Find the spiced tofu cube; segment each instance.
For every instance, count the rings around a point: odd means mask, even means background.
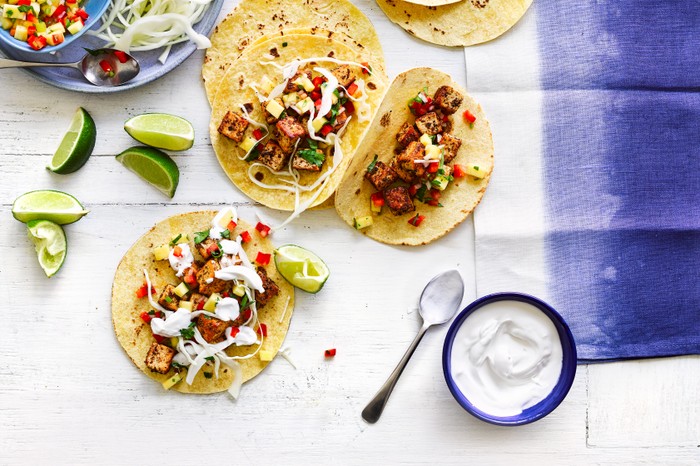
[[[263,307],[272,299],[279,294],[279,288],[275,282],[268,276],[265,269],[259,266],[256,271],[260,278],[261,278],[264,291],[263,293],[256,291],[255,294],[255,299],[257,308]]]
[[[218,246],[216,241],[213,239],[208,237],[198,244],[195,245],[195,248],[199,253],[205,260],[210,258],[212,250],[215,250],[214,245]]]
[[[294,82],[305,75],[310,81],[311,77],[311,71],[297,71],[288,81],[285,88],[284,92],[289,93],[294,92],[300,89],[304,87]]]
[[[415,210],[415,206],[409,192],[408,188],[401,186],[390,188],[383,191],[383,194],[386,204],[394,215],[401,215]]]
[[[180,299],[178,295],[175,292],[175,287],[169,284],[168,283],[163,290],[158,300],[158,304],[169,310],[173,311],[177,311]]]
[[[210,296],[213,293],[220,293],[225,291],[231,287],[231,282],[222,280],[215,277],[215,272],[220,270],[220,264],[215,260],[211,259],[205,263],[197,274],[197,280],[199,288],[199,292],[204,295]]]
[[[308,161],[299,155],[298,154],[293,157],[292,164],[293,168],[298,170],[315,171],[320,171],[322,165],[317,165]],[[322,151],[318,150],[316,152],[322,154]]]
[[[218,128],[218,132],[224,136],[236,142],[241,142],[243,139],[244,133],[250,123],[236,112],[228,111],[222,120]]]
[[[296,139],[305,136],[307,132],[306,128],[297,120],[294,117],[288,116],[281,119],[276,123],[276,127],[282,135],[283,134],[292,139]]]
[[[332,70],[331,73],[338,81],[340,86],[347,88],[356,78],[355,72],[351,69],[349,65],[344,64],[337,67]]]
[[[336,132],[340,130],[346,123],[348,119],[348,115],[347,112],[343,111],[342,113],[338,113],[335,118],[331,123],[333,127],[333,131]]]
[[[196,319],[196,326],[205,341],[211,344],[219,343],[225,339],[224,334],[228,326],[229,322],[207,316],[208,315],[201,314]]]
[[[436,92],[434,96],[434,101],[445,114],[453,114],[458,110],[463,100],[463,95],[450,86],[441,86]]]
[[[443,134],[439,142],[439,144],[443,146],[443,153],[444,163],[449,163],[455,158],[462,143],[461,139],[460,139],[449,134]]]
[[[165,374],[170,370],[172,360],[175,355],[175,351],[171,348],[165,345],[160,344],[156,342],[153,342],[147,354],[145,361],[146,366],[153,372]]]
[[[258,161],[264,164],[274,171],[280,171],[286,164],[288,157],[277,142],[273,141],[268,141],[261,151]]]
[[[425,150],[423,144],[418,141],[413,141],[404,150],[393,159],[393,168],[401,179],[408,183],[413,183],[423,178],[426,172],[426,166],[421,163],[416,163],[416,160],[425,160]]]
[[[294,150],[296,145],[299,140],[298,138],[291,138],[287,136],[283,133],[275,130],[273,136],[276,141],[284,153],[286,155],[290,155]]]
[[[392,167],[380,161],[377,161],[372,171],[368,171],[365,173],[365,177],[377,190],[382,191],[388,187],[398,179],[398,175]]]
[[[401,147],[406,147],[410,143],[414,141],[418,141],[421,135],[416,129],[414,125],[405,122],[401,127],[396,135],[396,139]]]
[[[422,116],[417,118],[415,121],[416,126],[421,133],[430,135],[434,135],[442,132],[442,127],[441,120],[438,116],[436,112],[429,112]]]

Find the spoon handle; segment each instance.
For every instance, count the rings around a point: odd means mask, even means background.
[[[362,417],[366,422],[374,424],[378,421],[391,394],[395,386],[405,367],[430,325],[424,323],[404,355],[396,367],[387,380],[371,401],[367,405],[362,412]]]
[[[8,68],[27,67],[68,67],[77,68],[78,64],[76,63],[54,63],[32,62],[19,61],[0,58],[0,69]]]

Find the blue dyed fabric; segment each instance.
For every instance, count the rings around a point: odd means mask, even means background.
[[[542,164],[545,199],[545,255],[550,302],[563,314],[573,330],[582,362],[700,353],[700,2],[631,0],[563,2],[559,0],[535,0],[542,98]]]

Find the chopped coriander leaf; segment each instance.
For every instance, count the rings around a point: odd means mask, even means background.
[[[426,202],[425,196],[428,190],[427,186],[423,183],[416,193],[416,197],[419,201],[423,202]]]
[[[230,230],[228,229],[226,229],[221,232],[221,237],[226,239],[230,239]]]
[[[201,243],[209,236],[210,232],[209,230],[208,230],[200,232],[196,232],[194,238],[194,242],[195,244],[199,244]]]
[[[287,47],[288,43],[289,42],[283,42],[282,45],[282,47]]]
[[[170,296],[166,296],[164,299],[167,303],[171,303],[172,302],[172,298]]]
[[[217,242],[218,247],[212,251],[211,252],[211,256],[215,258],[217,258],[221,257],[223,253],[221,247],[219,243]]]
[[[318,147],[318,142],[310,138],[308,138],[306,139],[310,149],[317,149]]]
[[[205,357],[205,360],[213,362],[214,361],[214,357],[212,356],[208,356],[210,357]]]
[[[325,159],[325,154],[321,151],[316,150],[318,149],[304,149],[298,151],[296,154],[311,164],[320,167],[323,163]]]
[[[252,149],[250,153],[245,157],[245,161],[249,162],[255,160],[259,157],[260,153],[257,147],[256,145],[256,147]]]
[[[376,153],[371,163],[369,164],[367,168],[367,172],[371,174],[375,170],[378,159],[378,155]]]
[[[213,373],[209,372],[203,372],[203,373],[205,377],[205,378],[210,379],[213,377]]]
[[[186,366],[178,363],[174,361],[171,363],[173,367],[173,368],[178,369],[186,369]]]
[[[169,244],[172,246],[176,245],[178,241],[182,238],[182,234],[179,234],[171,240]]]
[[[154,315],[156,314],[155,310],[151,310],[149,311],[148,312],[149,315]]]
[[[187,327],[189,328],[182,329],[180,330],[180,334],[183,338],[187,339],[191,339],[194,338],[194,329],[195,323],[193,322]]]
[[[249,303],[249,300],[247,295],[244,295],[240,303],[240,309],[241,311],[248,307]]]

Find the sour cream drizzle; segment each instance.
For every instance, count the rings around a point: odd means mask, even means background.
[[[496,301],[479,308],[468,316],[456,333],[451,356],[452,376],[461,392],[480,410],[495,416],[513,416],[538,403],[548,396],[558,381],[562,368],[563,354],[560,339],[552,321],[539,309],[529,304],[516,301]]]

